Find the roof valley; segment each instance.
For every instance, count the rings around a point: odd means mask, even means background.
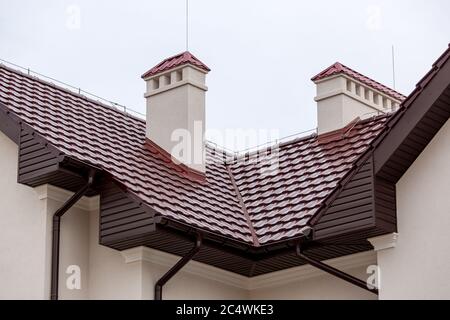
[[[246,206],[240,191],[237,185],[233,174],[228,164],[225,164],[227,171],[239,202],[242,209],[242,211],[245,217],[251,233],[252,234],[253,244],[255,246],[260,246],[259,240],[256,233],[253,223],[249,214]]]

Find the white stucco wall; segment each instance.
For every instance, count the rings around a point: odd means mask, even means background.
[[[90,229],[89,252],[89,286],[90,290],[89,295],[89,299],[99,299],[103,300],[110,299],[142,299],[143,295],[142,265],[140,263],[132,264],[126,264],[124,259],[120,252],[103,246],[99,245],[99,212],[95,211],[90,213]]]
[[[89,212],[79,207],[74,207],[61,218],[60,266],[59,281],[59,294],[61,299],[85,299],[89,298],[89,235]],[[81,289],[69,289],[66,283],[70,278],[68,266],[74,266],[79,267],[81,274]],[[48,211],[50,215],[62,206],[63,202],[52,199],[48,199]]]
[[[276,299],[299,300],[343,300],[347,299],[358,300],[376,300],[377,296],[365,290],[359,288],[335,277],[322,272],[317,276],[299,281],[294,281],[290,283],[268,288],[254,290],[250,292],[250,299]],[[363,280],[367,279],[367,266],[356,267],[344,271]]]
[[[44,203],[39,200],[37,194],[33,189],[17,183],[18,146],[0,131],[0,167],[2,172],[0,176],[0,281],[0,299],[43,299],[46,295],[46,258],[47,254],[46,235],[49,227]]]
[[[396,247],[384,250],[378,251],[378,262],[381,269],[381,282],[380,299],[450,299],[450,121],[448,121],[397,184],[397,202],[398,236]]]

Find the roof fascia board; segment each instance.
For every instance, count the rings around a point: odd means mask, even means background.
[[[419,94],[413,93],[409,99],[414,99],[409,105],[404,106],[404,110],[397,120],[393,119],[394,124],[390,124],[390,131],[379,144],[374,152],[375,168],[375,174],[379,173],[382,168],[414,128],[426,114],[432,106],[439,98],[444,90],[450,85],[450,60],[448,60],[434,76],[432,79],[427,82]],[[418,91],[421,88],[419,83]]]

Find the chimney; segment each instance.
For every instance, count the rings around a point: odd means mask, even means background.
[[[376,114],[389,113],[396,110],[405,97],[399,93],[339,63],[336,63],[311,79],[316,84],[317,92],[315,99],[317,103],[318,135],[343,128],[357,118],[368,118]]]
[[[185,52],[166,59],[141,76],[146,81],[146,91],[145,95],[147,107],[146,114],[146,137],[159,147],[167,152],[175,162],[184,164],[191,169],[201,173],[205,173],[204,148],[205,114],[205,94],[208,89],[205,84],[206,74],[211,70],[189,52]]]

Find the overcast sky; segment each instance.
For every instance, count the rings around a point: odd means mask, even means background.
[[[339,61],[387,85],[392,87],[391,46],[396,45],[397,90],[408,95],[417,83],[450,42],[450,0],[370,0],[315,1],[209,0],[190,0],[190,51],[212,69],[207,79],[207,128],[222,129],[226,128],[279,129],[281,137],[316,128],[315,88],[310,78],[333,63]],[[139,76],[161,60],[185,50],[185,0],[158,1],[154,0],[128,1],[96,0],[48,1],[0,0],[0,57],[145,113],[144,82]]]

